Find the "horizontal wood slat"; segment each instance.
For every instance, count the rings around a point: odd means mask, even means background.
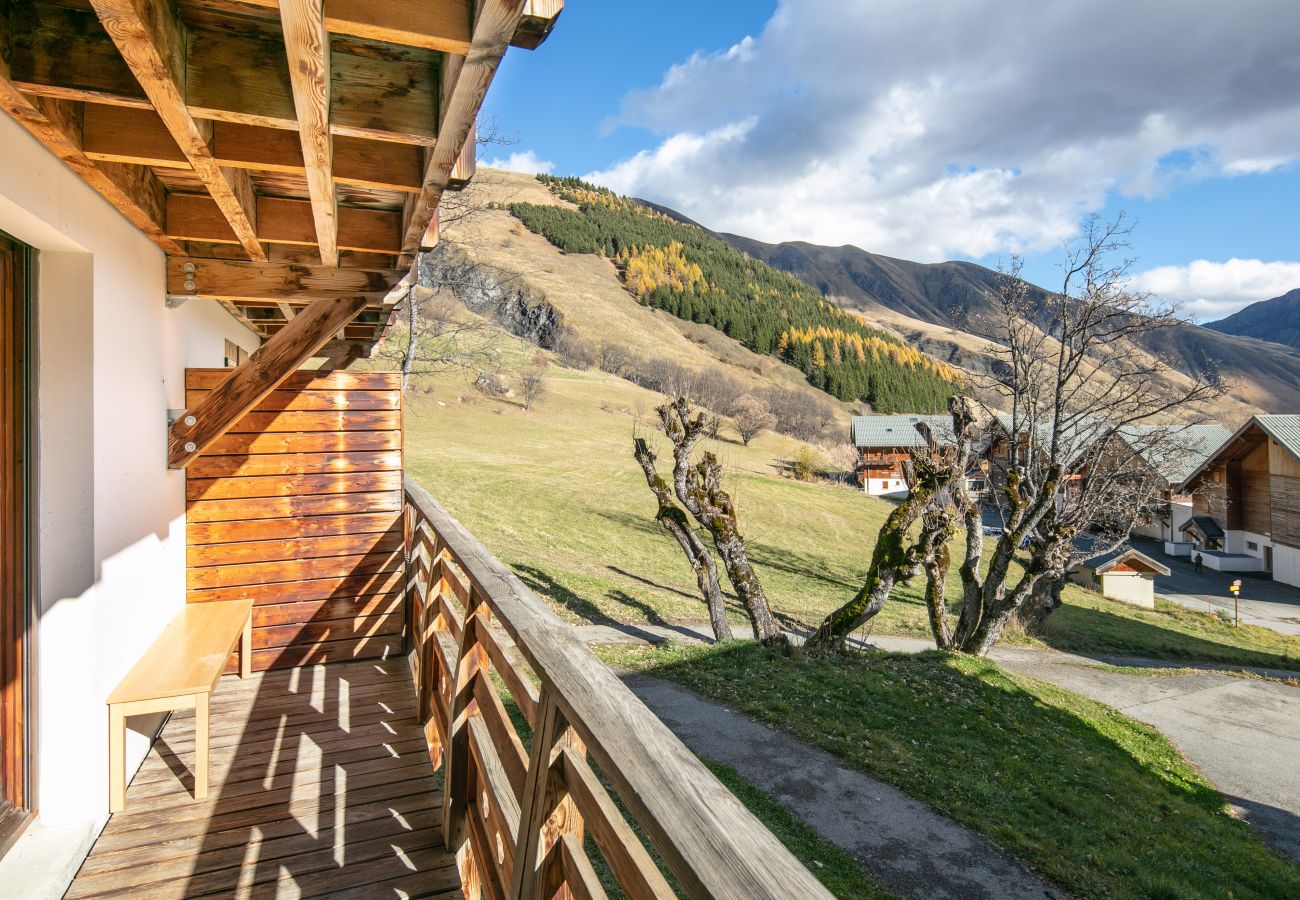
[[[400,652],[404,622],[401,588],[404,579],[400,378],[389,373],[299,372],[290,376],[187,467],[187,600],[198,603],[239,597],[254,602],[254,668],[287,667],[312,663],[380,657]],[[186,372],[186,406],[194,407],[229,377],[229,369]]]

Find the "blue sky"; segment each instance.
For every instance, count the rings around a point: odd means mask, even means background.
[[[1084,214],[1126,212],[1139,224],[1132,238],[1138,285],[1182,304],[1202,322],[1300,286],[1300,131],[1300,55],[1288,1],[1246,0],[1233,6],[1199,0],[1066,0],[1020,12],[1009,30],[993,0],[783,0],[779,2],[657,2],[653,15],[631,3],[570,0],[551,37],[537,52],[510,51],[488,98],[486,113],[519,142],[484,154],[519,169],[581,175],[678,209],[709,226],[762,239],[844,243],[923,262],[957,257],[990,264],[1019,252],[1031,279],[1053,287],[1061,248]]]

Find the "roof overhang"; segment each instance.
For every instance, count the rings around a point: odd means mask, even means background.
[[[1129,548],[1119,554],[1096,565],[1087,562],[1083,564],[1092,569],[1098,574],[1103,574],[1112,570],[1121,565],[1138,565],[1152,573],[1167,576],[1171,574],[1171,569],[1147,555],[1133,548]]]
[[[1242,458],[1267,437],[1253,415],[1215,451],[1203,461],[1180,483],[1174,487],[1174,493],[1191,493],[1196,484],[1204,474],[1222,463]]]
[[[264,340],[284,329],[310,302],[324,297],[364,299],[363,310],[338,333],[350,358],[368,353],[390,324],[393,296],[419,251],[438,239],[437,210],[443,191],[466,185],[474,171],[475,120],[498,65],[508,46],[535,47],[545,39],[563,6],[560,0],[181,0],[40,0],[0,5],[0,106],[169,255],[169,302],[198,298],[223,305]],[[246,278],[232,278],[239,265]]]

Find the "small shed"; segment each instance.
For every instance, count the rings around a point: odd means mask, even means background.
[[[1170,575],[1170,569],[1152,558],[1131,547],[1123,547],[1088,559],[1074,567],[1070,574],[1071,580],[1098,591],[1105,597],[1149,609],[1154,609],[1154,578],[1157,574],[1166,576]]]

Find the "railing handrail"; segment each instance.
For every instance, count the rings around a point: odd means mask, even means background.
[[[628,809],[690,896],[729,898],[818,898],[831,896],[807,870],[575,634],[519,578],[499,561],[422,487],[407,475],[404,480],[406,499],[427,520],[468,580],[491,603],[495,621],[504,628],[566,719],[579,734]]]

